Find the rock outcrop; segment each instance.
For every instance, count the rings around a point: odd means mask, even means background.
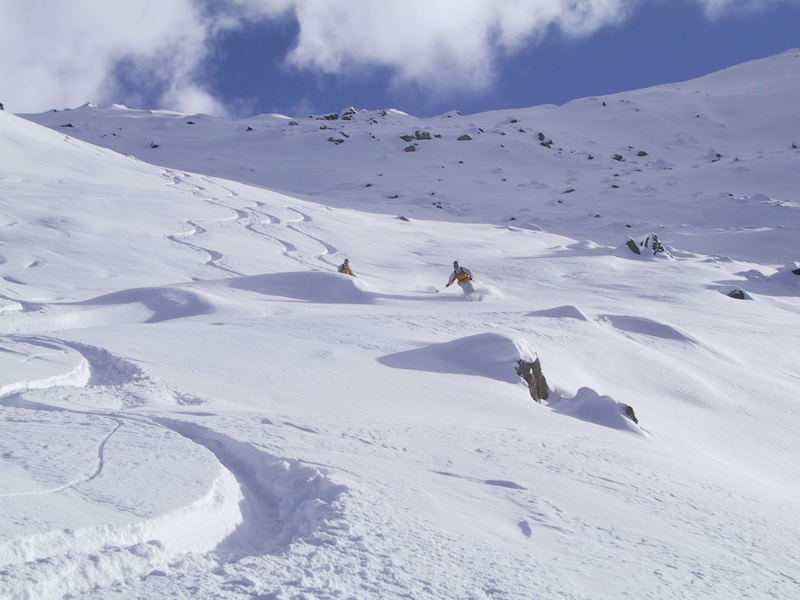
[[[624,404],[620,404],[622,411],[624,416],[634,422],[634,423],[638,424],[639,422],[636,416],[633,408],[629,405]]]
[[[657,235],[653,233],[648,233],[642,241],[643,242],[637,243],[634,239],[629,238],[626,243],[627,248],[637,255],[648,254],[656,255],[661,254],[665,256],[671,256],[669,252],[659,239]]]
[[[744,291],[738,288],[736,288],[727,293],[727,296],[735,299],[744,300],[749,300],[753,298]]]
[[[532,362],[521,359],[517,362],[516,373],[527,383],[531,396],[537,403],[547,399],[549,395],[549,391],[546,379],[542,371],[540,360],[537,358]]]

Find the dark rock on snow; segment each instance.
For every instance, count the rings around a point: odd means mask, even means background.
[[[548,399],[549,393],[548,386],[541,367],[539,358],[532,362],[521,359],[517,362],[516,372],[528,385],[531,397],[537,402]]]
[[[742,290],[737,288],[729,292],[727,295],[732,298],[742,300],[746,300],[753,299],[746,292]]]
[[[641,255],[644,250],[650,250],[653,255],[662,253],[668,256],[670,255],[665,246],[660,241],[657,235],[653,233],[649,233],[639,245],[630,237],[626,243],[626,245],[633,253]]]
[[[638,244],[632,239],[630,237],[626,243],[626,246],[634,253],[638,255],[642,254],[641,253]]]
[[[620,404],[624,415],[626,417],[638,425],[639,421],[635,415],[634,409],[631,406],[624,404]]]

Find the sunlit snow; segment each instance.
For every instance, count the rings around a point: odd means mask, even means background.
[[[795,50],[691,81],[551,106],[419,119],[394,109],[293,117],[266,114],[239,121],[89,104],[20,118],[0,111],[0,416],[0,598],[446,599],[558,600],[800,597],[800,167],[800,51]],[[551,392],[547,402],[535,403],[515,369],[518,361],[539,358]],[[446,285],[455,259],[474,273],[475,294]],[[667,252],[630,251],[654,232]],[[336,272],[347,257],[356,277]]]

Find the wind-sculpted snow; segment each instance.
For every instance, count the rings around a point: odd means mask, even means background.
[[[111,293],[78,303],[79,305],[94,306],[124,305],[141,304],[153,314],[144,322],[153,323],[205,314],[214,312],[213,304],[197,293],[187,289],[160,287],[140,288]]]
[[[600,315],[599,318],[603,321],[607,322],[617,329],[630,333],[637,334],[688,343],[694,343],[693,339],[669,325],[645,318],[625,315]]]
[[[531,359],[532,355],[525,343],[499,334],[485,333],[454,340],[446,343],[427,345],[420,348],[380,357],[379,362],[393,368],[487,377],[510,383],[519,383],[520,379],[515,370],[516,364],[521,358]]]
[[[727,294],[733,289],[742,289],[747,292],[760,295],[777,297],[788,296],[800,297],[800,262],[793,261],[780,267],[771,274],[766,274],[756,269],[734,274],[741,279],[716,282],[724,285],[721,291]]]
[[[609,396],[599,394],[589,387],[581,387],[573,397],[561,397],[549,404],[555,412],[595,424],[616,429],[642,434],[642,429],[629,418],[625,416],[625,406]]]
[[[578,307],[570,305],[566,305],[557,307],[530,312],[527,316],[536,317],[565,318],[575,319],[581,321],[588,321],[588,319]]]
[[[374,302],[374,297],[370,294],[361,290],[358,283],[350,276],[335,273],[316,271],[273,273],[233,279],[229,282],[230,287],[259,293],[268,296],[276,296],[316,303],[337,303],[366,304]]]

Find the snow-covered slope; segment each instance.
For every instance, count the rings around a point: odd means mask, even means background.
[[[166,112],[88,105],[77,109],[28,116],[36,122],[156,164],[230,178],[320,200],[328,205],[436,219],[497,223],[510,222],[617,246],[631,231],[637,235],[654,230],[681,249],[779,264],[795,259],[791,234],[774,226],[786,217],[784,208],[793,204],[798,181],[784,175],[796,168],[800,150],[800,119],[791,98],[800,96],[800,50],[791,50],[781,55],[744,64],[696,80],[608,96],[577,100],[561,107],[547,106],[463,116],[453,113],[422,120],[396,110],[370,111],[290,118],[278,115],[265,115],[234,121]],[[413,139],[416,131],[431,139]]]
[[[800,278],[797,265],[799,136],[794,99],[800,91],[800,52],[794,51],[689,82],[551,107],[419,120],[396,111],[360,111],[337,119],[260,116],[242,122],[93,105],[30,117],[55,131],[0,111],[1,411],[4,426],[0,467],[0,596],[15,598],[565,598],[790,598],[800,592],[800,434]],[[540,358],[551,391],[548,402],[535,404],[515,370],[518,359]],[[466,297],[446,283],[454,258],[474,271],[476,292]],[[629,234],[638,240],[655,230],[670,253],[634,255],[624,246]],[[349,256],[356,278],[335,272]],[[75,138],[134,155],[152,165]],[[727,296],[736,287],[748,300]]]

